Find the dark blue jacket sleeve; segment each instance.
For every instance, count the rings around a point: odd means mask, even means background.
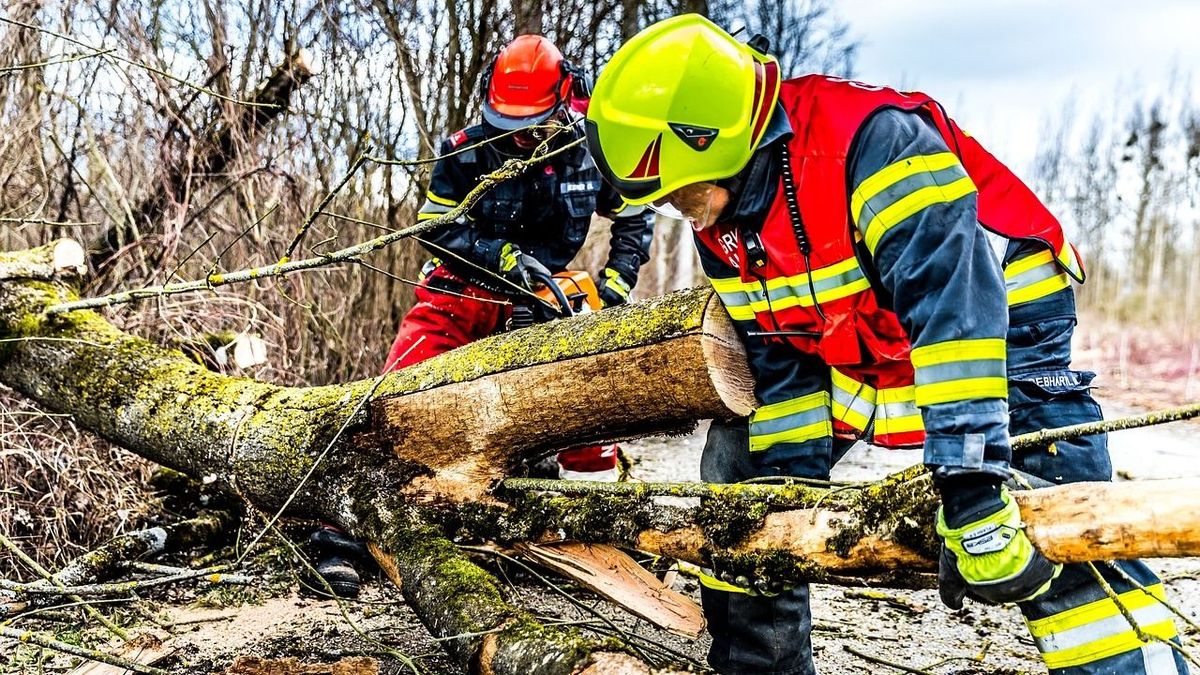
[[[934,126],[918,113],[890,109],[875,114],[864,126],[849,158],[851,217],[880,281],[885,303],[889,300],[911,340],[917,399],[926,431],[925,460],[940,478],[969,474],[1007,476],[1010,453],[1007,426],[1005,339],[1008,319],[1005,288],[1000,266],[977,219],[977,189]]]
[[[468,214],[462,214],[452,222],[420,236],[422,240],[435,256],[463,260],[494,272],[498,270],[500,253],[505,241],[481,236],[479,229]],[[459,149],[449,138],[440,147],[440,159],[435,163],[423,204],[418,213],[418,223],[439,217],[455,208],[478,183],[479,176],[470,174],[466,167],[474,165],[464,162],[465,154],[450,154]],[[470,144],[478,141],[468,138],[465,143]],[[477,150],[466,149],[467,154]]]
[[[641,266],[649,261],[649,248],[653,237],[654,213],[644,206],[633,206],[625,204],[610,185],[604,183],[597,197],[597,214],[612,219],[609,254],[606,267],[619,273],[630,289],[636,284]]]

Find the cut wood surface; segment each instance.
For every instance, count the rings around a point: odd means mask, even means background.
[[[622,551],[609,545],[574,542],[563,542],[551,544],[519,543],[516,550],[539,564],[581,584],[638,616],[668,631],[691,637],[698,637],[706,625],[700,606],[689,598],[674,591]]]
[[[526,460],[559,447],[687,428],[698,419],[746,414],[754,406],[749,372],[726,315],[710,290],[694,290],[489,338],[374,381],[296,389],[213,373],[180,354],[122,332],[91,310],[46,316],[45,307],[76,298],[73,288],[50,275],[53,246],[0,256],[0,382],[128,449],[246,499],[258,508],[323,518],[366,540],[387,576],[400,585],[413,610],[465,669],[502,674],[602,672],[649,672],[615,642],[585,639],[576,630],[540,625],[530,614],[507,603],[498,580],[469,561],[447,536],[510,542],[570,539],[638,548],[706,565],[734,577],[790,582],[913,584],[914,573],[931,569],[939,546],[933,528],[937,499],[921,467],[860,488],[749,485],[717,486],[697,505],[665,504],[649,493],[570,495],[492,492],[492,485]],[[1055,560],[1200,555],[1200,490],[1194,480],[1150,483],[1084,484],[1018,493],[1033,542]],[[584,404],[602,406],[585,416],[577,413]]]

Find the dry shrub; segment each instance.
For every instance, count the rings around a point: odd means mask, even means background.
[[[10,389],[0,387],[0,531],[43,565],[54,568],[119,533],[144,526],[151,495],[147,480],[153,464],[79,429],[69,416],[49,414]],[[10,550],[0,548],[0,569],[5,577],[13,576],[9,570],[24,569]]]

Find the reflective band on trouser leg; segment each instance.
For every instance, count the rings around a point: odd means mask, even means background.
[[[759,407],[751,414],[749,424],[749,443],[751,452],[762,452],[779,443],[797,443],[832,436],[829,392],[823,391]]]
[[[1001,337],[950,341],[914,348],[910,358],[915,372],[916,404],[922,407],[934,404],[984,398],[1005,398],[1007,394],[1006,363],[1006,343]]]
[[[831,368],[832,394],[832,423],[833,433],[839,437],[859,439],[864,434],[875,412],[876,392],[874,388],[849,376],[835,368]]]
[[[888,388],[878,390],[875,420],[873,431],[873,441],[878,445],[894,448],[907,447],[920,447],[924,441],[924,429],[921,413],[916,404],[916,387],[911,386]]]
[[[458,202],[439,196],[430,191],[426,191],[426,199],[419,211],[417,217],[418,222],[433,219],[449,212],[458,205]]]
[[[1070,278],[1055,262],[1053,253],[1047,249],[1014,261],[1005,267],[1004,273],[1009,307],[1037,300],[1062,290],[1070,286]]]
[[[1137,660],[1140,668],[1121,671],[1153,674],[1177,672],[1169,647],[1156,642],[1147,643],[1140,640],[1121,610],[1113,600],[1104,598],[1044,618],[1028,621],[1029,629],[1048,668],[1052,670],[1081,666],[1135,650],[1145,650]],[[1178,637],[1171,610],[1159,601],[1166,598],[1162,584],[1156,584],[1144,590],[1136,589],[1122,593],[1117,596],[1145,634],[1168,640]],[[1159,653],[1161,649],[1168,649],[1168,658],[1164,661]],[[1151,669],[1155,663],[1161,667]]]
[[[850,258],[834,264],[813,270],[811,274],[811,289],[808,273],[768,279],[764,282],[756,281],[743,281],[739,278],[710,278],[711,283],[734,320],[752,320],[756,314],[796,307],[814,307],[813,296],[814,291],[818,302],[825,303],[840,299],[867,290],[871,285],[859,266],[856,258]]]
[[[952,202],[976,192],[976,187],[955,155],[951,151],[926,155],[919,155],[902,159],[880,170],[859,184],[851,199],[851,214],[856,226],[862,233],[869,251],[874,254],[881,239],[889,229],[933,205]]]

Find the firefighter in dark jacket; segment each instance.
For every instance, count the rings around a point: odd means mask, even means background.
[[[527,300],[531,275],[562,272],[583,246],[594,212],[612,218],[610,250],[606,266],[595,281],[605,307],[625,303],[648,256],[654,214],[643,206],[625,206],[617,193],[604,183],[585,146],[581,145],[553,157],[485,193],[464,216],[422,238],[433,257],[416,292],[417,303],[403,319],[385,364],[385,370],[396,370],[503,330],[514,302]],[[581,137],[578,109],[586,107],[586,77],[567,62],[555,46],[544,37],[523,34],[500,51],[484,79],[483,123],[452,134],[442,145],[418,219],[429,220],[452,210],[480,181],[512,157],[527,158],[544,141],[553,150]],[[558,454],[559,477],[595,480],[616,480],[617,458],[614,445],[576,448]]]
[[[858,438],[893,447],[922,447],[942,499],[936,527],[944,541],[938,582],[944,603],[958,609],[965,596],[990,603],[1017,602],[1048,668],[1055,674],[1187,673],[1183,658],[1162,641],[1143,642],[1084,565],[1056,565],[1034,549],[1024,532],[1018,507],[1002,484],[1014,467],[1054,483],[1112,479],[1106,440],[1102,434],[1012,454],[1010,434],[1101,419],[1101,411],[1088,391],[1093,374],[1070,369],[1070,339],[1076,319],[1071,279],[1083,282],[1083,267],[1057,221],[1022,182],[960,128],[929,97],[820,75],[783,81],[761,37],[743,45],[703,17],[687,14],[650,26],[618,51],[597,82],[586,121],[589,144],[600,169],[625,199],[692,222],[703,266],[745,343],[761,404],[748,420],[713,424],[700,469],[706,481],[733,482],[767,474],[828,479],[831,467]],[[807,585],[764,596],[720,580],[704,577],[702,596],[713,640],[709,663],[723,673],[813,673]],[[1143,563],[1132,561],[1100,568],[1146,634],[1179,643],[1160,581]],[[1001,241],[1000,256],[989,243],[989,235]]]
[[[603,181],[584,144],[556,155],[484,194],[465,215],[421,238],[433,257],[423,272],[414,307],[404,317],[384,365],[384,372],[397,370],[504,330],[515,305],[531,300],[531,277],[563,271],[584,244],[594,212],[612,219],[609,261],[595,281],[605,307],[626,303],[643,264],[648,261],[654,214],[642,206],[626,206],[616,192]],[[452,134],[442,145],[418,219],[428,221],[450,211],[478,184],[481,177],[499,168],[509,158],[529,158],[540,144],[557,149],[581,137],[580,112],[587,107],[586,77],[569,64],[555,46],[542,36],[522,35],[506,46],[495,59],[484,78],[483,123]],[[359,590],[359,576],[352,563],[363,555],[362,546],[328,525],[311,537],[319,555],[318,571],[339,595],[354,596]],[[569,449],[556,454],[559,478],[613,481],[619,476],[616,445],[597,445]]]

